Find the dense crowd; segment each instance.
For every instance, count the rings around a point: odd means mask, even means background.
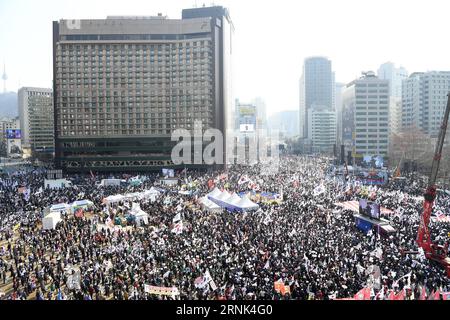
[[[363,288],[370,288],[372,298],[387,299],[391,293],[405,292],[405,299],[418,299],[424,290],[427,294],[450,291],[450,282],[442,268],[419,255],[404,252],[418,250],[415,242],[423,201],[420,197],[426,185],[425,178],[409,177],[399,185],[395,181],[381,187],[364,187],[343,178],[327,174],[330,164],[326,158],[286,157],[280,161],[277,173],[267,174],[263,165],[230,167],[227,171],[184,172],[179,175],[182,184],[191,186],[191,194],[179,194],[179,186],[161,186],[158,174],[148,175],[140,186],[100,187],[94,183],[107,176],[78,175],[68,177],[73,183],[72,187],[56,190],[42,188],[45,175],[43,170],[26,169],[0,177],[0,291],[5,299],[81,299],[85,300],[118,299],[331,299],[352,297]],[[211,191],[212,186],[238,193],[250,191],[250,185],[238,183],[244,175],[263,191],[282,194],[282,203],[260,203],[257,211],[246,212],[208,211],[201,206],[199,199]],[[344,201],[357,200],[363,196],[371,199],[394,212],[385,216],[397,232],[385,238],[374,232],[364,233],[356,227],[353,212],[335,205]],[[165,191],[153,202],[145,198],[139,201],[141,209],[149,214],[148,224],[141,226],[130,222],[126,228],[100,228],[126,213],[131,203],[122,202],[107,206],[103,199],[111,195],[149,190],[153,185]],[[54,230],[42,230],[42,220],[44,208],[57,203],[68,203],[82,199],[90,199],[95,205],[81,218],[67,213]],[[449,224],[432,222],[431,229],[434,242],[444,243],[448,239]],[[177,287],[179,296],[153,295],[145,289],[147,285],[158,287]],[[436,209],[449,214],[450,196],[442,191],[436,201]],[[175,216],[179,213],[183,222],[182,234],[172,232]],[[215,285],[198,285],[206,273]],[[281,292],[275,289],[274,282],[282,282],[287,288]],[[17,191],[23,185],[31,191],[28,196]],[[319,185],[324,187],[320,194],[315,191]]]

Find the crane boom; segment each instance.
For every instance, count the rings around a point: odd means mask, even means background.
[[[449,92],[447,104],[444,114],[443,121],[440,130],[433,159],[431,173],[429,178],[427,190],[424,195],[424,207],[418,231],[417,240],[418,245],[423,249],[427,258],[438,262],[446,268],[447,274],[450,278],[450,260],[447,256],[448,244],[441,246],[432,243],[429,228],[429,224],[435,199],[436,199],[436,181],[440,163],[448,122],[450,111],[450,94]]]

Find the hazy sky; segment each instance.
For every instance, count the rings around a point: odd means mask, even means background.
[[[410,72],[433,70],[450,70],[449,14],[450,0],[280,0],[274,1],[258,0],[217,0],[214,4],[228,7],[235,26],[234,51],[234,94],[243,102],[259,95],[266,101],[269,114],[279,110],[298,109],[298,84],[304,58],[313,55],[328,56],[332,61],[337,81],[347,83],[359,76],[362,70],[376,70],[381,63],[391,61],[403,66]],[[159,11],[170,18],[181,18],[181,9],[213,3],[191,0],[0,0],[0,63],[6,62],[9,90],[16,91],[19,86],[33,86],[52,87],[52,21],[62,19],[104,18],[108,15],[156,15]]]

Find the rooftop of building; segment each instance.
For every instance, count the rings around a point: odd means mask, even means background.
[[[156,16],[109,16],[105,19],[61,19],[59,22],[59,31],[60,35],[95,34],[124,34],[132,32],[138,34],[149,34],[148,26],[152,26],[151,33],[185,33],[202,31],[203,32],[210,32],[211,28],[210,24],[211,18],[218,17],[225,17],[231,23],[228,10],[221,6],[214,6],[210,7],[204,7],[198,8],[182,9],[182,19],[171,19],[159,12]]]
[[[54,91],[50,88],[34,87],[22,87],[17,91],[19,92],[23,91],[27,91],[44,92],[50,92]]]

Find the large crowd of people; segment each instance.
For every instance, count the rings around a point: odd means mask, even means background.
[[[0,295],[0,299],[80,300],[205,299],[247,300],[258,299],[313,299],[320,300],[352,298],[363,289],[369,288],[371,299],[391,299],[402,293],[402,299],[418,299],[450,291],[450,282],[443,268],[424,257],[415,243],[427,180],[416,176],[406,177],[400,186],[395,180],[378,187],[363,186],[343,177],[330,175],[328,158],[285,156],[278,164],[277,171],[267,175],[264,165],[234,166],[224,171],[197,172],[189,170],[178,174],[180,184],[174,186],[160,185],[161,174],[147,174],[140,185],[102,187],[95,183],[107,175],[71,175],[72,186],[60,189],[44,189],[45,170],[23,169],[0,177]],[[240,194],[251,191],[256,185],[258,190],[280,194],[281,202],[259,202],[259,210],[245,212],[209,211],[198,201],[215,187]],[[354,213],[336,204],[361,198],[368,198],[393,211],[384,215],[396,231],[387,237],[374,232],[362,232],[355,224]],[[113,226],[118,217],[124,217],[133,203],[124,201],[109,205],[103,200],[108,196],[147,190],[155,186],[162,192],[154,202],[149,199],[135,200],[148,215],[148,223],[143,226],[131,221],[121,226]],[[54,230],[43,230],[42,223],[45,208],[58,203],[68,203],[87,198],[94,205],[81,216],[65,214]],[[448,240],[450,228],[448,223],[432,221],[431,228],[433,241],[442,244]],[[434,209],[450,215],[450,195],[440,191]],[[176,288],[176,294],[157,294],[148,287]],[[183,223],[181,232],[173,232],[174,218],[177,214]],[[181,185],[192,192],[179,193]],[[253,183],[240,183],[244,176]]]

